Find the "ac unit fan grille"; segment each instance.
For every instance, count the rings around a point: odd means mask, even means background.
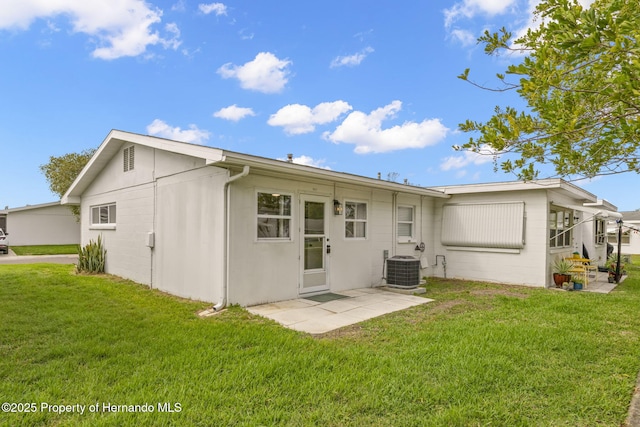
[[[387,259],[387,278],[386,276],[387,285],[391,287],[402,288],[414,288],[418,286],[420,282],[420,261],[414,257],[402,256],[396,256],[391,258]]]

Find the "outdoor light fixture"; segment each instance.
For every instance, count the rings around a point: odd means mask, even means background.
[[[333,201],[334,207],[334,215],[342,215],[343,210],[343,206],[342,205],[338,200],[334,199]]]

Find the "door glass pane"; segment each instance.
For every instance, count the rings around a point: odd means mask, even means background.
[[[316,269],[323,269],[323,245],[324,237],[305,237],[304,258],[304,266],[305,270]]]
[[[324,202],[317,202],[305,201],[305,234],[324,234]]]

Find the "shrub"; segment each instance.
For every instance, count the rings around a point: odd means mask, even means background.
[[[101,235],[99,235],[96,242],[90,240],[88,244],[84,248],[80,247],[78,251],[79,257],[76,271],[79,273],[89,273],[91,274],[104,273],[105,266],[106,252],[107,252],[102,243]]]

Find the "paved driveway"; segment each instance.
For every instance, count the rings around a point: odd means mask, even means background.
[[[78,255],[45,255],[23,256],[18,256],[11,250],[9,250],[9,254],[0,254],[0,265],[5,264],[22,264],[45,263],[68,264],[77,264],[78,259]]]

